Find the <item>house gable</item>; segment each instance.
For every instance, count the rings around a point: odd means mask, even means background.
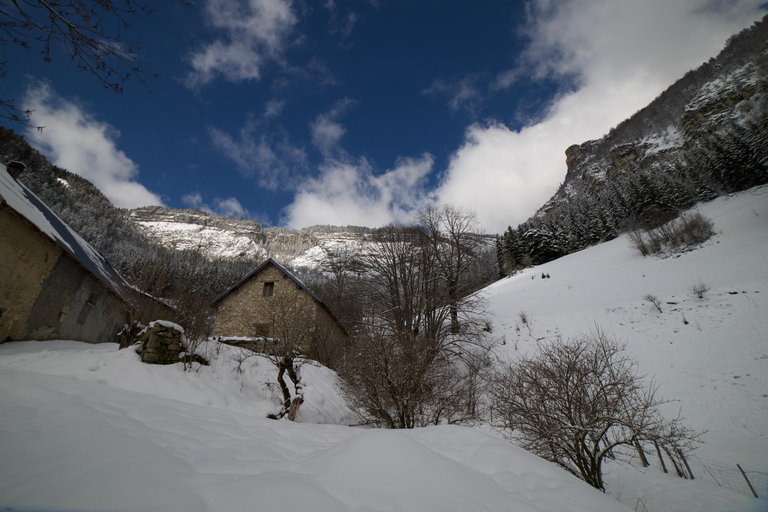
[[[101,256],[24,185],[18,182],[0,164],[0,341],[64,338],[89,342],[115,341],[115,336],[125,322],[128,305],[126,301],[127,290],[123,281]]]
[[[310,320],[317,325],[329,325],[346,339],[347,334],[343,327],[319,297],[312,292],[299,280],[283,267],[269,258],[267,261],[248,274],[235,285],[215,299],[210,305],[218,309],[213,335],[226,338],[241,337],[250,338],[268,335],[268,326],[271,319],[266,317],[264,312],[269,310],[269,301],[279,297],[289,297]]]

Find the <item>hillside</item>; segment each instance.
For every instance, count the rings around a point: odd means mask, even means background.
[[[752,499],[734,464],[742,465],[761,497],[768,494],[768,417],[765,333],[768,329],[768,187],[761,187],[701,205],[701,212],[713,219],[717,235],[697,250],[668,258],[642,258],[623,237],[507,278],[484,289],[496,334],[506,338],[498,357],[513,357],[533,349],[536,338],[572,335],[599,327],[625,341],[643,371],[657,380],[665,397],[680,399],[666,411],[675,414],[679,404],[691,427],[709,432],[691,460],[695,481],[662,474],[654,457],[646,470],[612,461],[605,470],[609,495],[603,495],[553,465],[524,452],[486,429],[444,426],[406,431],[373,430],[315,423],[349,423],[352,419],[340,401],[334,375],[322,368],[305,365],[306,398],[297,423],[264,419],[280,402],[273,384],[275,369],[258,356],[242,362],[230,347],[206,350],[213,364],[186,374],[180,366],[148,367],[130,350],[119,351],[112,344],[92,345],[62,341],[0,344],[0,448],[5,463],[0,468],[0,504],[14,510],[261,510],[310,509],[350,511],[435,510],[542,510],[765,511],[768,501]],[[701,280],[711,287],[701,300],[692,295],[691,286]],[[651,292],[663,299],[661,314],[641,298]],[[521,324],[521,311],[526,312],[529,324]]]
[[[643,257],[624,236],[524,271],[493,284],[484,290],[496,323],[496,333],[505,337],[505,352],[513,358],[536,349],[536,339],[550,339],[555,336],[572,337],[598,329],[627,343],[629,352],[638,359],[640,371],[653,378],[665,398],[680,400],[667,406],[666,412],[673,417],[680,407],[689,427],[705,432],[703,445],[694,453],[692,468],[699,481],[733,487],[746,494],[750,493],[735,464],[743,466],[762,498],[768,496],[768,371],[768,265],[768,186],[763,186],[700,205],[699,210],[714,221],[715,236],[698,249],[666,258]],[[681,490],[678,497],[651,494],[634,476],[635,471],[614,463],[609,467],[609,493],[622,495],[622,501],[631,507],[643,495],[648,510],[741,510],[726,500],[696,509],[685,503],[694,491]],[[647,487],[668,486],[670,477],[661,478],[657,461],[650,459]],[[701,300],[691,290],[699,281],[711,287]],[[642,298],[649,293],[661,299],[662,314]],[[529,319],[522,323],[521,312]]]

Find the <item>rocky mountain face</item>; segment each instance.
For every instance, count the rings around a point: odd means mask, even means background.
[[[569,147],[566,151],[567,172],[564,182],[552,198],[530,218],[516,227],[510,226],[497,240],[497,264],[505,274],[531,264],[540,264],[614,238],[628,229],[652,229],[666,223],[697,203],[768,182],[768,20],[768,16],[730,39],[720,54],[684,76],[647,106],[617,126],[602,138]]]
[[[190,209],[175,209],[154,206],[134,209],[126,212],[127,216],[140,227],[141,232],[166,249],[198,251],[210,258],[263,260],[270,257],[282,264],[298,267],[318,268],[329,252],[338,251],[340,247],[357,245],[365,242],[365,235],[370,234],[372,229],[353,226],[340,227],[332,226],[315,226],[298,230],[290,230],[274,227],[265,228],[259,223],[253,220],[225,217]]]
[[[652,169],[655,163],[674,161],[696,147],[706,147],[713,134],[736,127],[764,123],[768,106],[768,20],[764,18],[751,27],[731,37],[718,56],[692,70],[657,97],[653,102],[613,129],[603,138],[569,146],[565,153],[568,169],[564,182],[551,200],[542,207],[540,212],[545,212],[555,204],[578,196],[597,192],[608,182],[627,172]]]

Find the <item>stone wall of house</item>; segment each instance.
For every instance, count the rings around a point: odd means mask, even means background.
[[[124,326],[127,321],[128,304],[110,289],[103,285],[98,279],[67,255],[63,253],[45,281],[41,292],[30,311],[27,323],[27,339],[68,339],[96,343],[117,341],[117,334]]]
[[[270,347],[269,343],[256,343],[253,338],[264,337],[286,338],[300,341],[302,353],[327,364],[336,357],[347,341],[347,336],[343,329],[324,306],[277,268],[269,265],[221,301],[218,306],[217,316],[213,334],[229,343],[265,351]],[[266,297],[264,291],[266,283],[272,283],[272,295]],[[279,332],[271,332],[273,328]],[[246,340],[236,338],[251,338]]]
[[[26,339],[28,328],[27,324],[31,310],[41,292],[43,285],[62,254],[60,249],[11,209],[0,208],[0,343],[9,339],[14,340]],[[57,312],[66,315],[67,311]]]
[[[0,342],[28,340],[67,339],[95,343],[116,341],[116,336],[125,323],[128,306],[124,300],[102,284],[51,240],[10,208],[0,208]]]
[[[314,301],[310,295],[296,284],[291,278],[285,275],[276,267],[269,265],[264,269],[221,301],[218,305],[213,335],[223,337],[245,337],[268,336],[268,332],[263,331],[271,322],[269,315],[272,310],[271,301],[277,300],[289,300],[294,304],[298,305],[297,309],[301,308],[305,315],[309,315],[312,322],[316,318],[317,308],[313,305]],[[272,296],[264,296],[265,283],[273,283]]]

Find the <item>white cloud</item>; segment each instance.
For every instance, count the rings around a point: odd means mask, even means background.
[[[225,198],[226,199],[218,198],[215,199],[215,211],[224,216],[231,217],[250,218],[251,214],[235,197]]]
[[[450,81],[439,79],[434,81],[429,88],[423,91],[423,94],[432,95],[443,95],[448,96],[448,106],[453,113],[462,107],[471,113],[475,112],[478,106],[482,102],[483,97],[477,85],[480,75],[473,74],[464,77],[458,80]]]
[[[212,127],[208,131],[214,146],[228,158],[233,161],[241,174],[246,177],[255,177],[259,186],[271,190],[275,190],[292,181],[298,172],[306,168],[306,156],[303,149],[292,144],[286,135],[279,130],[267,131],[254,117],[249,117],[241,129],[237,138],[222,130]]]
[[[292,9],[293,5],[292,0],[207,0],[205,8],[206,19],[213,28],[224,33],[223,37],[212,42],[190,55],[188,60],[194,70],[188,74],[186,82],[189,87],[194,88],[206,85],[220,75],[230,82],[261,78],[263,66],[268,62],[279,59],[288,43],[288,37],[298,20]]]
[[[343,225],[381,226],[391,222],[409,222],[415,211],[425,204],[428,199],[424,192],[424,181],[433,168],[433,157],[427,153],[418,158],[399,158],[394,168],[377,175],[365,159],[357,161],[327,161],[321,167],[319,178],[308,180],[302,184],[291,205],[286,208],[282,224],[293,229],[318,224]]]
[[[229,217],[250,218],[254,218],[253,214],[246,209],[235,197],[225,198],[215,198],[213,207],[204,202],[201,194],[197,192],[184,195],[181,200],[186,207],[217,215]]]
[[[351,11],[344,17],[342,21],[338,21],[338,8],[334,0],[328,0],[323,5],[324,8],[328,10],[330,15],[329,28],[330,34],[340,33],[343,38],[349,37],[360,16],[356,13]]]
[[[117,148],[118,131],[108,124],[99,121],[81,105],[57,95],[48,83],[38,82],[28,88],[23,102],[24,108],[35,111],[33,122],[46,125],[42,132],[30,127],[26,133],[27,140],[50,159],[54,164],[89,180],[117,207],[128,208],[150,205],[163,205],[162,199],[137,181],[139,166]]]
[[[310,125],[311,136],[313,145],[323,154],[326,159],[330,158],[333,153],[340,150],[340,140],[347,131],[342,124],[337,121],[350,108],[357,102],[349,98],[345,98],[337,101],[330,111],[319,115],[315,119]]]
[[[285,102],[280,100],[271,100],[266,104],[264,113],[263,115],[265,119],[273,119],[279,117],[284,107]]]
[[[190,193],[185,195],[181,199],[182,203],[189,208],[195,209],[210,213],[213,213],[208,206],[203,201],[201,193]]]
[[[285,208],[281,224],[291,228],[298,228],[319,224],[342,225],[381,226],[393,222],[407,223],[411,221],[415,212],[431,201],[426,188],[427,177],[433,171],[434,157],[427,153],[418,158],[398,158],[393,168],[380,173],[363,157],[357,158],[350,156],[341,146],[340,141],[347,129],[337,120],[356,102],[346,97],[336,103],[330,111],[317,116],[310,126],[313,143],[323,155],[324,161],[319,167],[319,177],[296,182],[297,187],[293,202]]]
[[[531,41],[521,68],[501,73],[492,86],[502,89],[520,79],[521,75],[566,79],[576,86],[575,90],[555,98],[541,121],[517,131],[495,122],[468,127],[463,145],[453,155],[436,194],[440,202],[450,202],[476,210],[486,230],[499,232],[526,219],[553,194],[566,173],[564,151],[568,146],[603,136],[608,130],[646,105],[686,72],[718,53],[727,38],[761,16],[760,0],[733,0],[725,3],[708,0],[569,0],[565,1],[539,0],[531,4],[527,33]]]

